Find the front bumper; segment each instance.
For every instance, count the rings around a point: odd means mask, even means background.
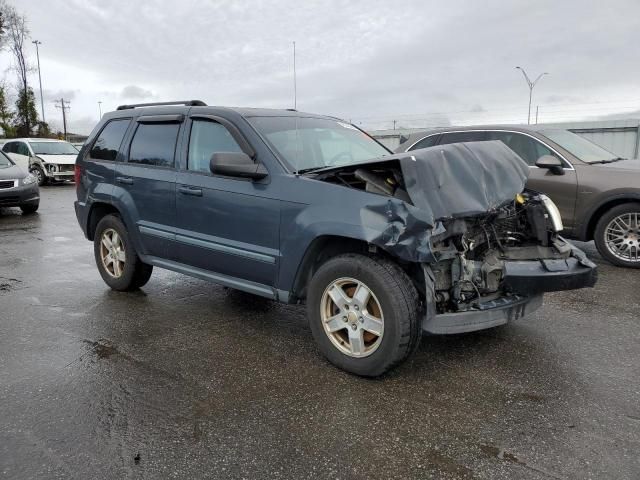
[[[506,295],[492,302],[481,303],[479,308],[473,310],[425,316],[422,327],[424,331],[434,334],[451,334],[475,331],[495,327],[526,316],[541,307],[544,292],[569,290],[595,286],[597,279],[597,266],[589,260],[583,252],[567,242],[563,242],[570,250],[570,256],[565,259],[515,260],[504,261],[502,288]]]
[[[422,326],[423,331],[433,334],[455,334],[476,331],[496,327],[521,318],[532,313],[541,307],[543,302],[542,294],[531,297],[517,296],[503,297],[486,308],[461,312],[438,314],[430,318],[425,317]]]
[[[74,165],[62,164],[58,164],[46,163],[44,171],[45,175],[48,179],[57,181],[74,180]]]
[[[37,183],[25,185],[19,185],[16,187],[0,189],[0,207],[17,207],[23,205],[38,203],[40,198],[39,193],[39,189]]]

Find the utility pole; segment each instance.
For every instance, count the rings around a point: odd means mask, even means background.
[[[102,116],[102,112],[101,107],[102,101],[98,101],[97,104],[98,102],[99,112],[99,120],[100,120]]]
[[[45,123],[44,105],[43,98],[43,92],[42,87],[41,74],[39,56],[39,50],[38,45],[42,44],[39,40],[35,40],[31,42],[36,45],[37,61],[38,68],[39,84],[40,90],[41,106],[42,118],[42,122]]]
[[[296,65],[296,43],[297,42],[293,41],[293,67],[294,95],[294,110],[297,109],[297,86]]]
[[[396,120],[393,120],[393,130],[396,130]]]
[[[64,100],[64,98],[60,98],[62,99],[56,101],[56,108],[57,108],[61,109],[62,113],[63,120],[64,138],[66,142],[67,140],[67,130],[66,111],[70,110],[69,102]]]
[[[515,68],[521,71],[529,87],[529,97],[528,120],[528,124],[530,124],[531,116],[531,109],[532,95],[533,89],[542,76],[548,75],[548,72],[541,73],[536,79],[532,82],[523,68],[516,66]]]
[[[536,106],[535,125],[536,124],[538,124],[539,106]]]

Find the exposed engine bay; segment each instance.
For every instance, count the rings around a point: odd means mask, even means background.
[[[518,300],[528,293],[510,290],[504,282],[506,261],[555,261],[569,258],[572,254],[572,247],[556,234],[563,229],[559,211],[546,195],[524,190],[490,211],[462,217],[436,219],[429,241],[434,260],[429,264],[432,285],[422,286],[435,297],[436,314],[493,308],[501,303]],[[410,203],[411,199],[399,164],[391,161],[321,173],[315,178],[372,193],[389,196]]]

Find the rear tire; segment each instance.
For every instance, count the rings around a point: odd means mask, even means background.
[[[616,206],[604,213],[597,223],[594,234],[595,244],[600,254],[609,262],[617,266],[631,268],[640,268],[640,203],[633,202]]]
[[[111,214],[102,218],[97,225],[94,237],[94,255],[99,272],[105,283],[114,290],[121,291],[134,291],[147,283],[153,271],[153,266],[143,263],[135,251],[125,226],[121,219],[117,215]]]
[[[310,281],[307,298],[307,312],[313,336],[324,356],[337,367],[354,374],[369,377],[382,375],[406,360],[415,350],[420,340],[422,331],[419,310],[418,293],[411,280],[398,265],[386,259],[369,257],[357,254],[345,254],[330,259],[319,268]],[[360,289],[366,290],[362,297],[356,293]],[[356,297],[365,298],[362,303]],[[362,337],[357,336],[362,329]]]

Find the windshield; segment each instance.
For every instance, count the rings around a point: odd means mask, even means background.
[[[361,162],[390,154],[390,152],[367,135],[350,124],[330,119],[288,116],[286,117],[252,117],[247,119],[276,151],[291,171],[306,171],[333,166],[342,166]]]
[[[0,168],[7,168],[13,165],[13,162],[9,159],[7,155],[2,152],[0,152]]]
[[[615,160],[618,156],[608,151],[583,137],[566,130],[545,130],[540,132],[546,137],[581,160],[588,163]]]
[[[35,155],[43,154],[44,155],[78,155],[78,150],[74,146],[69,143],[60,141],[61,142],[29,142],[30,145]]]

